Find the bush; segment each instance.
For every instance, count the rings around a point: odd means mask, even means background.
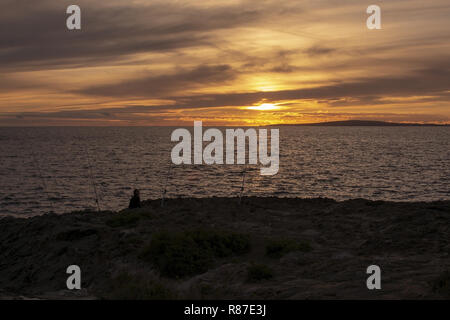
[[[158,269],[163,276],[177,278],[194,275],[205,272],[211,267],[215,259],[228,256],[242,254],[249,251],[250,247],[250,243],[248,237],[240,234],[203,230],[195,230],[176,233],[160,232],[153,235],[150,245],[145,248],[140,255],[140,259],[153,263]]]
[[[72,229],[60,233],[56,236],[56,240],[61,241],[76,241],[81,239],[87,237],[94,235],[98,235],[98,230],[94,229]]]
[[[450,297],[450,271],[446,271],[440,275],[433,283],[432,285],[433,287],[433,291],[446,297]]]
[[[140,220],[144,218],[146,219],[150,218],[150,214],[148,211],[138,210],[134,209],[136,210],[127,210],[120,213],[114,214],[114,216],[106,221],[106,224],[111,227],[116,227],[129,226],[136,225],[136,223]]]
[[[197,245],[201,247],[203,250],[212,251],[215,256],[220,257],[226,257],[232,255],[237,255],[245,253],[249,251],[250,247],[250,243],[248,237],[242,234],[221,232],[208,230],[196,230],[194,231],[186,232],[185,235],[193,239]]]
[[[269,267],[265,265],[261,264],[253,264],[248,267],[247,272],[247,280],[250,282],[256,282],[264,280],[272,279],[274,277],[274,273],[272,269]]]
[[[107,299],[116,300],[167,300],[174,299],[176,296],[168,289],[160,283],[149,280],[143,277],[136,276],[132,276],[127,273],[123,273],[111,280],[111,287],[108,294],[104,297]]]
[[[312,250],[311,246],[308,242],[302,241],[298,241],[290,239],[283,239],[279,240],[273,240],[269,242],[266,246],[266,255],[272,258],[280,258],[286,254],[295,251],[308,252]]]

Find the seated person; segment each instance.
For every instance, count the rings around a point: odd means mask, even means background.
[[[133,197],[130,199],[129,208],[130,209],[140,208],[141,207],[140,198],[140,192],[137,188],[136,190],[135,188]]]

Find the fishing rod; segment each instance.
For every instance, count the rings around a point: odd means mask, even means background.
[[[87,158],[89,168],[89,172],[91,183],[93,186],[95,196],[95,200],[97,207],[98,212],[100,212],[101,211],[99,201],[96,185],[94,179],[92,172],[92,169],[90,161],[90,157],[87,146],[85,147]]]
[[[132,169],[132,165],[130,164],[134,161],[131,161],[129,165],[129,170],[131,171],[129,172],[134,171],[136,172],[135,179],[135,189],[136,189],[140,190],[139,185],[139,180],[138,182],[139,174],[137,171],[137,169],[135,170],[130,170]],[[143,148],[141,148],[140,153],[143,154],[144,152]],[[144,175],[144,170],[142,173],[143,177]]]
[[[242,198],[244,192],[245,184],[245,179],[246,169],[247,165],[245,163],[244,168],[244,170],[242,172],[242,181],[241,188],[239,196],[239,204],[241,204]]]
[[[170,174],[172,169],[172,163],[170,160],[170,164],[166,177],[166,183],[165,181],[164,189],[162,193],[161,202],[161,207],[164,207],[164,203],[165,197],[167,191],[167,187],[169,179]]]
[[[55,212],[52,200],[51,199],[48,190],[45,178],[43,177],[41,168],[33,148],[31,148],[31,151],[34,163],[36,168],[37,168],[40,179],[43,187],[44,193],[46,195],[47,199],[49,202],[52,209],[52,212]]]

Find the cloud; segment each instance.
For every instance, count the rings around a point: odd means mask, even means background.
[[[4,126],[25,125],[33,126],[46,125],[113,125],[166,125],[171,124],[192,126],[192,121],[198,120],[197,116],[193,114],[180,114],[170,112],[171,106],[128,106],[120,108],[114,108],[91,110],[82,110],[47,112],[26,112],[19,114],[0,114],[0,125]],[[279,123],[290,122],[315,122],[324,121],[357,119],[362,120],[375,120],[405,122],[436,122],[445,123],[450,121],[450,117],[444,115],[425,113],[416,114],[414,113],[389,113],[329,112],[319,112],[301,112],[296,114],[288,113],[282,113],[277,116]],[[206,112],[202,112],[202,119],[208,125],[221,125],[230,124],[230,119],[223,113],[218,114],[210,110]],[[245,113],[235,116],[235,121],[240,124],[246,123],[247,115]]]
[[[73,32],[65,28],[66,9],[72,2],[68,0],[1,0],[0,5],[0,105],[1,117],[15,123],[46,119],[52,123],[59,121],[123,121],[130,123],[145,121],[173,121],[186,119],[193,115],[209,117],[213,111],[216,119],[240,117],[243,113],[242,106],[252,105],[264,100],[280,102],[293,109],[299,104],[318,105],[336,109],[357,108],[363,113],[369,108],[384,114],[390,108],[397,113],[415,103],[423,108],[419,113],[426,114],[429,107],[449,115],[449,71],[448,38],[450,5],[447,0],[435,0],[431,3],[415,0],[382,2],[383,30],[372,32],[365,29],[365,8],[359,0],[347,0],[344,5],[335,0],[300,1],[282,0],[151,0],[76,1],[82,10],[82,30]],[[146,106],[159,99],[162,105]],[[125,107],[132,103],[141,104],[143,107]]]
[[[154,98],[167,96],[169,94],[174,94],[178,91],[187,90],[203,86],[227,82],[235,78],[235,73],[229,65],[216,65],[212,66],[206,65],[202,65],[190,70],[182,69],[172,74],[165,74],[158,76],[147,75],[134,79],[120,82],[109,85],[105,85],[90,87],[80,91],[79,93],[91,95],[114,97],[150,97]]]
[[[0,6],[0,55],[1,69],[8,70],[19,68],[39,70],[39,69],[62,68],[99,65],[122,59],[126,56],[141,53],[174,51],[178,49],[211,45],[214,41],[214,32],[219,30],[240,27],[259,21],[269,13],[259,6],[250,5],[245,0],[242,5],[236,5],[204,7],[194,5],[196,2],[181,4],[169,1],[154,1],[143,4],[135,4],[124,1],[110,1],[102,3],[83,0],[79,0],[78,4],[82,10],[82,31],[68,31],[65,26],[65,11],[70,1],[60,1],[40,0],[38,5],[26,0],[3,0]]]
[[[409,96],[434,95],[449,101],[448,90],[450,87],[450,63],[446,62],[440,64],[426,69],[418,70],[407,75],[401,76],[389,76],[373,78],[362,78],[330,85],[317,86],[313,88],[262,92],[234,93],[230,94],[214,94],[177,97],[170,97],[170,99],[177,101],[183,101],[182,106],[189,107],[209,107],[232,106],[240,106],[251,105],[263,100],[276,101],[306,99],[314,99],[326,101],[332,101],[347,97],[357,99],[361,102],[367,102],[391,96],[401,96],[405,97]]]
[[[337,49],[326,47],[324,47],[319,45],[315,45],[305,50],[305,53],[310,56],[321,56],[330,54],[335,52],[336,50]]]

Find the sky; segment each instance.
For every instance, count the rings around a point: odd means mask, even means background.
[[[102,1],[81,0],[0,0],[0,126],[145,126],[160,125],[177,126],[192,125],[194,120],[202,120],[206,126],[237,126],[317,122],[355,119],[399,122],[450,123],[450,2],[446,0],[390,0],[386,1],[354,0],[115,0]],[[366,8],[373,3],[381,7],[382,30],[369,30],[366,26]],[[81,30],[68,30],[66,26],[66,8],[75,3],[81,8]]]

